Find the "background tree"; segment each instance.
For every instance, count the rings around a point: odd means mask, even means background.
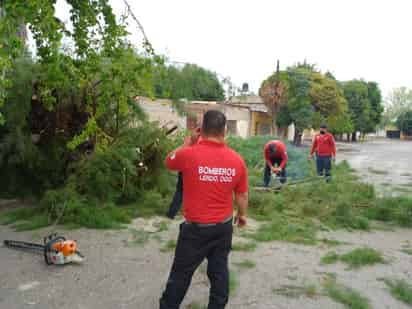
[[[277,135],[277,124],[282,128],[288,127],[292,120],[288,111],[285,105],[286,100],[285,96],[287,91],[287,74],[284,72],[280,72],[279,65],[279,61],[277,61],[277,67],[276,72],[267,78],[262,84],[259,90],[259,95],[261,96],[264,103],[266,105],[272,116],[272,134]],[[282,109],[283,117],[278,117],[279,113]]]
[[[224,90],[222,85],[218,79],[215,73],[201,67],[195,64],[186,64],[181,68],[171,65],[167,66],[161,65],[156,67],[154,78],[155,96],[159,98],[167,98],[175,100],[180,99],[194,100],[217,101],[224,100]]]
[[[412,109],[401,114],[397,119],[396,123],[401,132],[407,136],[412,136]]]
[[[375,82],[369,82],[367,83],[368,89],[368,96],[371,108],[370,120],[369,125],[367,129],[367,132],[374,132],[379,124],[381,123],[384,109],[382,102],[382,98],[381,91],[377,83]]]
[[[371,106],[368,95],[368,86],[366,82],[359,80],[354,80],[343,83],[344,94],[347,100],[352,121],[354,130],[352,133],[352,141],[356,141],[356,132],[366,132],[370,124]]]
[[[295,129],[294,142],[296,145],[300,145],[304,129],[309,128],[312,126],[314,114],[314,109],[309,98],[310,87],[309,74],[307,68],[291,68],[287,70],[288,78],[288,84],[287,107],[290,118],[295,125]]]
[[[356,141],[356,132],[360,132],[364,135],[370,132],[374,132],[381,121],[383,110],[381,92],[376,82],[368,82],[361,80],[351,80],[353,81],[344,82],[343,85],[344,94],[348,102],[349,110],[351,116],[351,120],[353,124],[352,141]]]
[[[332,131],[336,129],[340,132],[350,127],[349,119],[345,115],[347,112],[347,102],[339,85],[335,79],[317,70],[315,65],[310,64],[305,61],[296,65],[274,74],[262,83],[260,93],[267,105],[277,102],[274,115],[277,126],[284,128],[293,123],[295,124],[295,130],[294,143],[300,144],[304,129],[313,127],[317,128],[323,122],[330,121],[330,126]],[[282,96],[274,96],[276,89],[281,89]]]
[[[72,172],[73,162],[84,159],[83,155],[95,151],[103,153],[113,146],[132,122],[141,121],[143,115],[133,100],[136,95],[153,95],[153,66],[162,64],[159,57],[155,56],[149,44],[145,41],[143,50],[137,50],[128,41],[124,22],[119,22],[106,0],[90,1],[66,0],[67,4],[70,8],[70,26],[58,20],[55,15],[54,1],[32,0],[34,1],[2,1],[2,15],[0,22],[0,71],[2,75],[0,81],[0,106],[0,112],[5,115],[6,122],[0,130],[0,167],[4,173],[5,179],[32,179],[32,184],[39,184],[39,195],[44,189],[61,186]],[[32,61],[24,47],[24,40],[17,31],[23,20],[31,31],[36,45],[36,60]],[[69,46],[64,46],[62,42],[69,42]]]
[[[386,110],[383,116],[383,125],[394,124],[396,123],[396,119],[401,115],[409,110],[412,110],[412,90],[405,87],[399,87],[401,88],[396,88],[391,91],[385,101]]]

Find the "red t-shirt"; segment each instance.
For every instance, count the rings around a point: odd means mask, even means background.
[[[233,212],[233,192],[238,193],[243,193],[248,191],[248,180],[247,169],[244,161],[241,156],[223,143],[214,142],[206,139],[202,139],[195,145],[181,148],[174,153],[169,154],[166,159],[166,165],[168,169],[182,172],[184,188],[183,191],[183,211],[185,219],[188,221],[200,223],[218,223],[231,216]]]
[[[319,156],[335,156],[336,154],[336,148],[334,139],[333,135],[329,133],[324,133],[326,134],[317,134],[314,139],[310,154],[312,155],[315,151]]]
[[[271,159],[276,158],[280,158],[282,159],[281,164],[278,166],[283,169],[286,165],[288,161],[288,158],[285,144],[283,142],[276,140],[272,140],[267,143],[264,147],[264,155],[267,165],[272,166]],[[274,144],[276,148],[276,152],[271,157],[269,147],[272,144]]]

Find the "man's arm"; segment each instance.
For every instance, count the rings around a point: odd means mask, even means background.
[[[288,161],[288,156],[286,150],[281,153],[282,160],[280,166],[279,164],[279,168],[284,169]]]
[[[184,169],[184,165],[186,161],[186,158],[185,158],[187,154],[190,150],[190,146],[196,144],[199,138],[200,134],[200,129],[196,129],[193,131],[191,136],[187,136],[185,137],[183,145],[174,150],[166,156],[166,167],[170,170],[177,171],[181,171]]]
[[[269,145],[265,145],[263,153],[264,158],[267,165],[272,168],[273,166],[271,161],[269,157],[268,148]]]
[[[311,157],[316,150],[317,146],[317,140],[316,135],[313,141],[312,146],[310,153],[310,155]]]
[[[243,161],[242,164],[242,173],[238,183],[235,189],[235,200],[237,207],[238,212],[235,219],[235,223],[237,223],[239,227],[242,227],[246,225],[246,219],[248,203],[248,174],[246,165]]]
[[[331,133],[330,143],[331,141],[332,151],[332,156],[335,157],[336,157],[336,144],[333,136]]]
[[[235,200],[237,207],[237,214],[235,219],[235,223],[239,225],[239,227],[242,227],[246,225],[246,220],[248,204],[248,192],[244,192],[242,193],[236,193],[235,196]]]

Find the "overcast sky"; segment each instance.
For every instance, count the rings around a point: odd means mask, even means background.
[[[135,14],[143,25],[149,39],[158,53],[167,55],[171,60],[196,63],[225,76],[230,76],[238,87],[244,82],[248,82],[252,90],[257,91],[263,79],[275,70],[276,59],[280,59],[281,69],[306,59],[323,71],[329,70],[340,80],[362,78],[379,82],[385,96],[391,88],[402,86],[412,87],[412,1],[408,0],[285,0],[281,1],[271,0],[209,0],[205,1],[187,0],[129,0]],[[133,33],[132,42],[141,45],[141,37],[131,19],[129,30]],[[123,0],[110,0],[115,10],[119,14],[125,10]],[[66,10],[60,1],[57,8],[61,15]]]

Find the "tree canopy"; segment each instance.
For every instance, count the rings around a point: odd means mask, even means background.
[[[405,112],[398,116],[396,123],[398,127],[405,135],[412,136],[412,109]]]
[[[346,82],[340,82],[329,72],[323,73],[316,68],[316,66],[305,61],[297,64],[282,71],[278,71],[267,78],[261,85],[260,94],[268,107],[276,106],[275,120],[277,125],[281,127],[287,127],[290,123],[295,123],[295,142],[299,144],[300,136],[305,128],[318,128],[322,122],[327,123],[331,132],[338,135],[359,131],[363,133],[372,132],[381,121],[383,111],[381,94],[378,84],[374,82],[366,82],[362,80],[354,80]]]
[[[207,101],[220,100],[224,100],[224,90],[215,73],[201,67],[195,64],[186,64],[181,68],[171,65],[161,65],[156,68],[154,76],[154,80],[155,96],[160,98],[197,100],[203,100]]]
[[[401,88],[396,88],[391,91],[385,101],[386,108],[385,112],[383,116],[383,125],[391,124],[395,124],[397,118],[408,111],[412,109],[412,90],[405,87],[399,87]]]
[[[272,99],[270,95],[277,91],[281,94],[278,104],[276,123],[281,127],[287,127],[290,123],[295,123],[295,142],[299,143],[303,130],[307,128],[318,127],[323,122],[327,122],[331,125],[331,130],[340,131],[346,129],[350,129],[349,119],[344,116],[348,108],[346,100],[340,87],[336,80],[332,78],[330,73],[324,74],[317,70],[315,66],[305,62],[288,68],[286,70],[275,73],[262,83],[260,93],[263,97],[264,101],[268,102]]]
[[[363,133],[375,132],[376,127],[380,124],[382,116],[383,110],[381,92],[376,82],[367,82],[363,80],[353,80],[343,83],[343,88],[344,94],[348,102],[351,119],[354,126],[354,130]],[[353,134],[353,140],[357,137]]]

